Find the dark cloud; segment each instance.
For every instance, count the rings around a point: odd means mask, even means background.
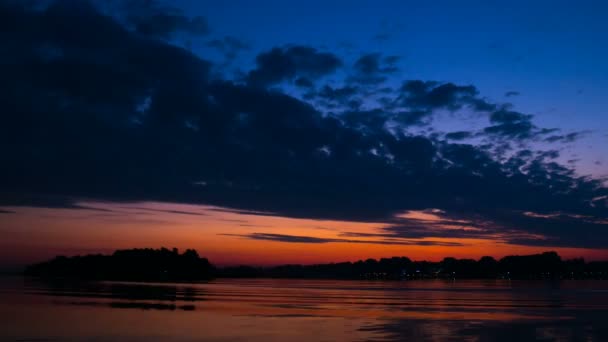
[[[206,45],[217,50],[224,55],[225,59],[231,62],[241,51],[250,49],[250,46],[244,42],[234,37],[230,36],[224,36],[226,37],[213,39],[207,42]]]
[[[327,219],[342,219],[391,223],[395,239],[406,234],[450,236],[443,227],[416,227],[395,221],[395,214],[408,210],[442,208],[450,220],[475,218],[487,234],[508,233],[527,244],[539,244],[529,236],[535,234],[558,245],[607,247],[608,243],[601,235],[608,213],[604,199],[608,192],[600,180],[584,177],[533,150],[516,152],[508,146],[555,131],[534,126],[533,117],[486,101],[473,86],[415,80],[405,82],[391,106],[320,111],[307,101],[264,87],[306,77],[311,83],[335,71],[342,64],[337,56],[305,46],[280,47],[258,55],[257,67],[247,75],[247,84],[209,78],[211,63],[163,39],[151,39],[114,16],[100,14],[95,7],[55,5],[47,7],[27,7],[21,3],[0,2],[0,36],[4,42],[0,66],[1,109],[0,144],[6,147],[1,155],[0,184],[2,205],[76,207],[79,199],[127,202],[146,200],[220,205],[241,213]],[[449,142],[439,139],[445,135],[414,133],[407,128],[430,123],[435,110],[471,109],[489,115],[490,125],[476,135],[489,140],[487,146]],[[523,213],[561,213],[569,218],[546,219],[522,217]],[[388,72],[384,59],[378,67],[360,65],[357,71]],[[462,228],[451,235],[477,233]],[[365,97],[366,90],[351,98]]]
[[[466,131],[459,131],[455,132],[451,132],[446,134],[446,138],[452,140],[463,140],[469,138],[473,136],[473,133]]]
[[[326,52],[321,52],[311,47],[298,45],[280,48],[276,47],[269,51],[259,54],[256,59],[257,64],[257,68],[249,72],[247,79],[248,84],[262,87],[275,84],[284,81],[289,81],[299,77],[305,77],[312,80],[332,73],[342,65],[341,60],[333,54]]]
[[[544,139],[546,142],[550,142],[551,143],[556,142],[571,143],[576,141],[585,136],[588,132],[573,132],[568,134],[560,135],[552,135]]]
[[[309,79],[305,77],[298,77],[294,82],[295,85],[299,87],[306,88],[312,88],[314,85],[314,83]]]
[[[509,124],[518,122],[531,121],[533,115],[526,115],[518,112],[505,110],[500,110],[491,114],[490,119],[491,122],[497,124]]]
[[[473,85],[459,86],[452,83],[439,83],[431,81],[410,80],[403,83],[401,87],[401,94],[399,98],[400,103],[404,106],[421,110],[446,109],[454,111],[460,109],[464,106],[469,106],[478,111],[490,111],[496,109],[496,105],[489,103],[482,98],[478,97],[478,90]]]
[[[397,111],[399,112],[387,111],[376,108],[377,109],[365,110],[349,110],[342,112],[338,117],[345,126],[367,134],[372,134],[386,129],[386,128],[389,123],[398,124],[401,126],[410,126],[426,124],[430,117],[430,113],[421,111]]]
[[[122,207],[125,209],[133,209],[152,212],[166,213],[175,214],[185,215],[202,216],[209,216],[206,214],[201,212],[187,211],[180,210],[158,209],[142,207]]]
[[[327,243],[347,243],[370,244],[395,245],[410,245],[433,246],[463,246],[462,244],[454,242],[431,241],[429,240],[422,241],[406,240],[358,240],[334,238],[323,238],[307,236],[300,236],[266,233],[259,233],[244,234],[220,234],[226,236],[232,236],[241,237],[254,240],[262,240],[292,243],[310,243],[314,244]]]
[[[572,215],[560,212],[545,215],[517,214],[506,212],[495,215],[496,221],[500,223],[499,229],[506,226],[511,227],[518,227],[517,231],[527,233],[520,236],[516,235],[504,236],[507,243],[538,246],[579,247],[584,246],[590,248],[605,248],[608,244],[608,237],[603,233],[608,226],[608,219],[591,216]]]
[[[206,19],[200,16],[190,17],[184,14],[182,10],[165,2],[150,0],[112,0],[105,2],[100,2],[102,7],[104,5],[125,24],[125,27],[140,35],[165,39],[171,38],[173,34],[182,33],[193,35],[202,35],[207,34],[210,30]],[[60,3],[70,4],[87,1],[62,0],[55,2]]]
[[[326,85],[322,88],[321,88],[317,94],[318,97],[320,97],[331,100],[335,100],[342,101],[347,99],[357,94],[359,89],[356,87],[348,86],[336,88]]]
[[[463,239],[490,239],[504,243],[537,246],[576,247],[585,246],[591,248],[604,248],[608,243],[608,238],[602,236],[602,232],[608,225],[608,220],[591,216],[570,215],[563,213],[537,214],[530,212],[503,210],[491,210],[491,215],[475,212],[441,213],[438,219],[431,220],[396,218],[394,223],[382,228],[376,233],[366,233],[344,232],[340,235],[349,238],[355,237],[364,238],[404,239],[442,238]]]
[[[502,108],[491,113],[490,120],[491,126],[485,128],[484,132],[491,135],[518,140],[523,140],[536,138],[554,131],[553,129],[541,129],[532,123],[533,115],[525,114],[507,109]]]
[[[355,62],[353,66],[353,75],[348,79],[352,82],[364,84],[370,84],[372,85],[384,82],[387,79],[387,75],[398,71],[396,64],[400,58],[396,56],[388,56],[384,57],[379,53],[371,53],[369,54],[365,54],[359,57]]]
[[[360,91],[359,87],[346,85],[342,87],[333,87],[329,85],[325,85],[318,90],[312,90],[305,94],[305,99],[315,99],[320,100],[320,103],[328,107],[335,106],[349,107],[356,103],[353,107],[358,107],[358,103],[354,96],[360,96]]]
[[[51,194],[53,195],[35,195],[18,192],[6,192],[2,191],[0,194],[0,206],[14,206],[18,207],[23,206],[33,206],[43,208],[72,209],[83,210],[90,210],[107,212],[111,212],[113,210],[93,207],[76,203],[75,199],[67,196]]]
[[[355,72],[368,75],[372,75],[397,72],[398,68],[394,64],[400,59],[396,56],[390,56],[383,58],[380,53],[374,53],[370,54],[366,54],[362,56],[355,62],[354,67]]]

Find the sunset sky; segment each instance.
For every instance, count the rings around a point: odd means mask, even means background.
[[[555,250],[565,258],[608,259],[608,85],[607,2],[595,1],[512,1],[499,4],[480,1],[376,1],[223,1],[87,0],[27,1],[0,0],[0,33],[2,37],[0,110],[0,270],[13,269],[60,254],[109,253],[118,248],[151,247],[194,248],[216,265],[315,263],[398,256],[437,261],[447,256],[476,259],[484,255],[500,256]]]

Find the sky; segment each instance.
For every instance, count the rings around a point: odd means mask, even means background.
[[[477,259],[484,255],[500,256],[555,250],[563,256],[608,260],[608,116],[605,112],[608,81],[608,45],[602,43],[608,31],[607,4],[601,1],[458,1],[256,1],[120,0],[102,1],[70,0],[0,1],[1,64],[0,124],[0,269],[14,268],[62,254],[110,253],[117,248],[152,247],[194,248],[217,265],[315,263],[398,256],[437,261],[447,256]]]

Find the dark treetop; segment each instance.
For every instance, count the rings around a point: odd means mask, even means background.
[[[206,258],[200,258],[196,250],[188,249],[180,255],[176,247],[171,250],[165,248],[157,249],[146,248],[142,249],[116,250],[112,255],[92,255],[68,257],[58,256],[49,261],[29,266],[25,271],[25,275],[44,277],[64,277],[88,279],[103,280],[159,281],[189,281],[210,279],[215,272],[213,267]]]

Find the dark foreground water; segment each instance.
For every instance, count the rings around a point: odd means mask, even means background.
[[[221,280],[200,284],[152,284],[105,282],[87,283],[49,283],[26,281],[20,278],[0,279],[0,341],[253,341],[525,341],[530,340],[553,341],[608,341],[608,281],[523,282],[509,281],[419,281],[383,282],[288,280]]]

